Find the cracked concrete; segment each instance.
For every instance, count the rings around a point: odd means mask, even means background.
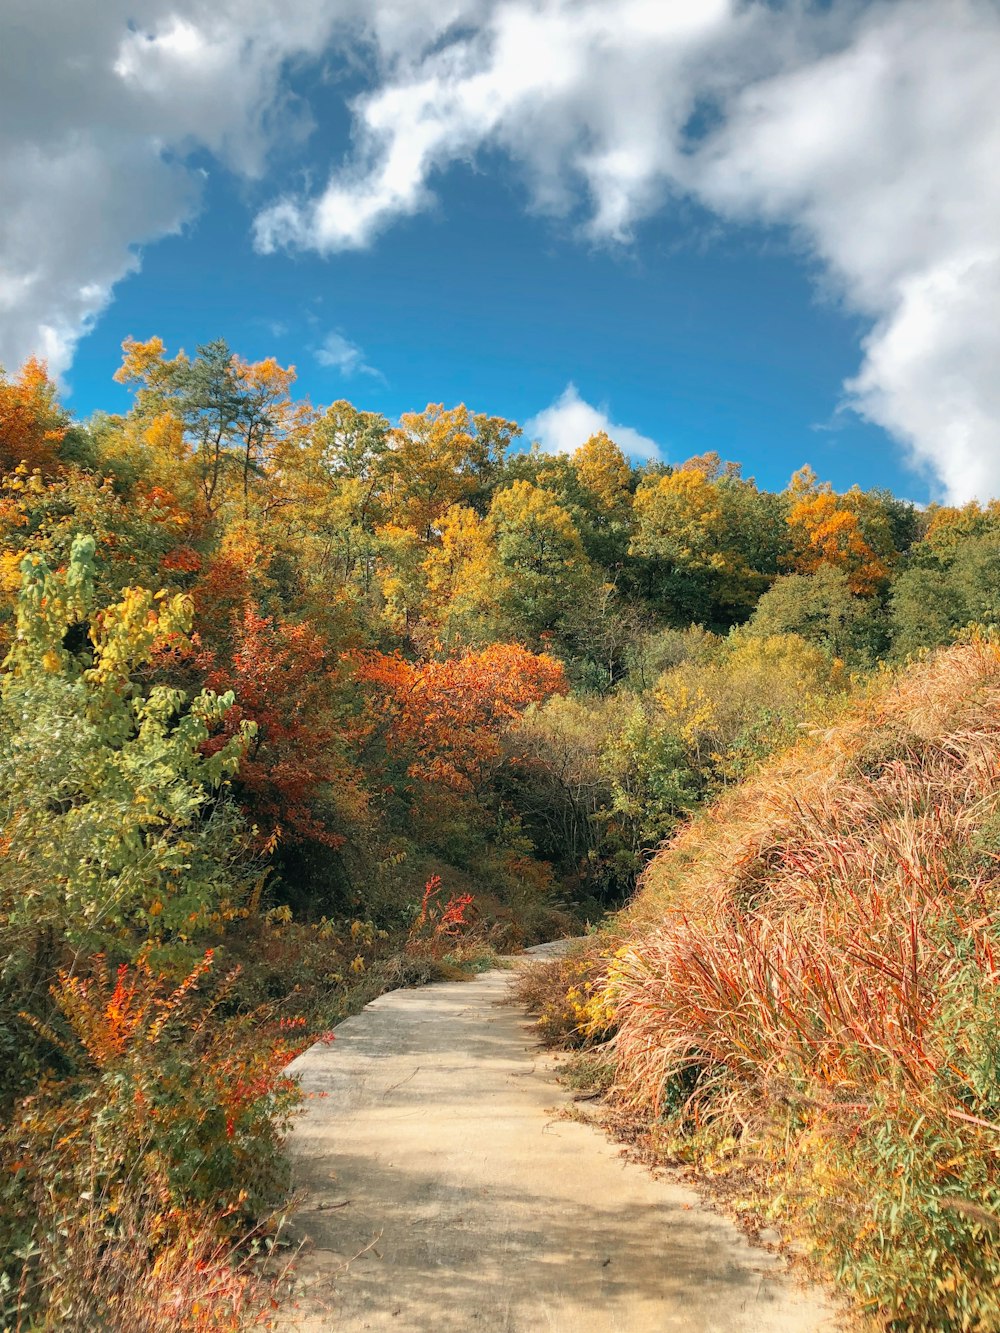
[[[512,974],[497,970],[468,981],[386,993],[338,1028],[334,1045],[313,1047],[293,1064],[310,1098],[292,1133],[297,1186],[305,1198],[295,1231],[304,1242],[294,1292],[278,1323],[282,1333],[384,1331],[396,1333],[625,1333],[833,1333],[836,1313],[820,1292],[799,1288],[776,1256],[751,1246],[733,1224],[704,1207],[692,1191],[624,1160],[598,1129],[554,1116],[571,1095],[556,1082],[556,1058],[538,1048],[523,1010],[501,1006]]]

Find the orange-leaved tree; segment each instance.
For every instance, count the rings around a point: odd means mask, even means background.
[[[0,473],[11,471],[23,462],[29,471],[37,469],[45,473],[52,471],[58,459],[58,448],[65,435],[68,420],[57,402],[55,386],[49,378],[44,363],[35,358],[29,358],[14,379],[8,379],[0,370]]]
[[[246,720],[256,723],[256,735],[243,760],[234,787],[249,817],[256,823],[263,841],[315,842],[339,848],[345,839],[329,826],[322,796],[338,776],[335,731],[328,719],[330,694],[336,663],[324,638],[309,625],[275,620],[249,607],[232,622],[231,641],[227,655],[207,649],[200,661],[208,688],[223,684],[235,692],[237,702],[228,712],[222,735],[209,743],[209,747],[220,744]]]
[[[796,573],[812,574],[825,564],[847,573],[852,593],[870,596],[887,582],[896,554],[891,526],[884,509],[876,498],[855,487],[841,495],[835,493],[829,483],[819,483],[808,466],[793,475],[789,489],[790,506],[787,519],[793,543],[792,565]]]
[[[410,662],[397,655],[368,652],[354,654],[358,679],[369,688],[369,737],[377,736],[390,754],[406,763],[408,775],[467,792],[480,792],[501,763],[501,735],[528,705],[568,691],[562,664],[549,655],[533,653],[519,646],[500,643],[441,661]]]

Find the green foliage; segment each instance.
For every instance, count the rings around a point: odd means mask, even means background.
[[[110,935],[129,953],[151,939],[161,942],[186,940],[235,893],[234,848],[239,842],[236,812],[215,795],[236,769],[252,733],[245,729],[208,757],[201,749],[234,700],[204,692],[189,701],[180,690],[163,685],[137,689],[132,680],[158,646],[178,642],[190,622],[191,606],[183,597],[158,600],[145,590],[129,589],[123,601],[94,613],[92,577],[93,539],[76,539],[65,574],[53,574],[39,557],[25,558],[15,637],[0,692],[0,797],[6,816],[7,859],[14,872],[6,880],[2,905],[4,928],[16,932],[51,931],[73,949],[102,946]]]
[[[603,747],[602,760],[610,781],[611,795],[610,820],[628,830],[627,844],[635,857],[628,869],[637,869],[697,804],[704,791],[704,778],[693,766],[682,736],[659,709],[651,709],[637,700],[621,726],[610,734]]]
[[[660,606],[669,623],[680,626],[692,622],[723,629],[744,620],[779,569],[779,563],[788,547],[782,498],[759,492],[753,482],[743,480],[736,465],[722,465],[716,454],[692,460],[670,475],[650,476],[641,483],[635,497],[636,526],[630,553],[645,560],[639,583]]]
[[[926,553],[920,552],[894,582],[891,597],[891,609],[894,651],[899,656],[946,643],[955,637],[962,628],[972,623],[992,628],[1000,624],[1000,533],[988,532],[967,537]]]
[[[513,637],[537,642],[555,633],[566,614],[591,587],[594,579],[578,532],[569,513],[545,491],[526,482],[518,482],[496,493],[488,514],[495,534],[498,563],[505,578],[496,598]]]
[[[626,781],[627,762],[620,757],[613,772],[609,754],[636,705],[622,696],[611,698],[555,698],[528,712],[507,739],[510,763],[505,789],[506,798],[514,808],[537,854],[552,862],[563,875],[579,883],[581,892],[600,897],[619,896],[636,874],[640,841],[638,830],[625,815],[615,818],[619,784]]]
[[[714,794],[721,786],[749,775],[762,760],[793,742],[799,727],[815,718],[827,716],[835,700],[842,696],[849,683],[839,663],[794,634],[759,637],[746,631],[734,631],[701,660],[692,657],[663,673],[654,689],[655,701],[683,744],[688,767],[698,774],[703,794]]]
[[[884,654],[887,640],[880,604],[852,593],[846,573],[830,565],[822,565],[814,575],[793,574],[780,577],[759,600],[750,622],[750,632],[763,636],[793,634],[826,650],[831,656],[852,664],[868,666]]]
[[[635,693],[621,689],[609,697],[560,697],[529,711],[508,738],[513,770],[506,790],[538,852],[599,897],[612,900],[626,893],[646,860],[702,800],[749,773],[774,751],[793,742],[802,723],[827,713],[848,684],[841,668],[821,651],[794,635],[759,637],[735,631],[726,639],[691,630],[662,632],[648,640],[641,654],[643,672],[663,665],[653,689]]]

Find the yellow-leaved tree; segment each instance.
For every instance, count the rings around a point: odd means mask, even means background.
[[[819,483],[811,468],[805,467],[794,474],[789,485],[788,523],[792,540],[791,566],[797,573],[812,574],[825,564],[841,570],[847,575],[852,592],[870,596],[887,582],[896,555],[891,524],[883,507],[876,498],[854,487],[843,495],[836,494],[829,483]]]

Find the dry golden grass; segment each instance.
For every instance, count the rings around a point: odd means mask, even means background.
[[[617,1106],[652,1125],[658,1141],[710,1169],[743,1159],[755,1201],[784,1226],[811,1236],[817,1251],[884,1327],[935,1330],[1000,1330],[1000,899],[1000,648],[977,640],[945,650],[898,676],[885,675],[835,728],[811,736],[692,822],[649,867],[634,906],[616,922],[602,949],[609,982],[588,1002],[596,1027],[611,1030]]]
[[[714,1075],[724,1072],[731,1097],[745,1085],[752,1100],[777,1070],[807,1074],[832,1088],[856,1088],[860,1078],[899,1078],[901,1088],[916,1089],[940,1067],[928,1045],[948,980],[972,958],[993,977],[995,856],[982,840],[1000,799],[1000,658],[993,644],[978,643],[944,652],[863,703],[849,720],[812,744],[802,745],[696,820],[650,868],[629,920],[611,981],[620,1031],[617,1040],[623,1094],[657,1109],[669,1074],[694,1064]],[[701,1091],[694,1100],[710,1112],[715,1098]]]

